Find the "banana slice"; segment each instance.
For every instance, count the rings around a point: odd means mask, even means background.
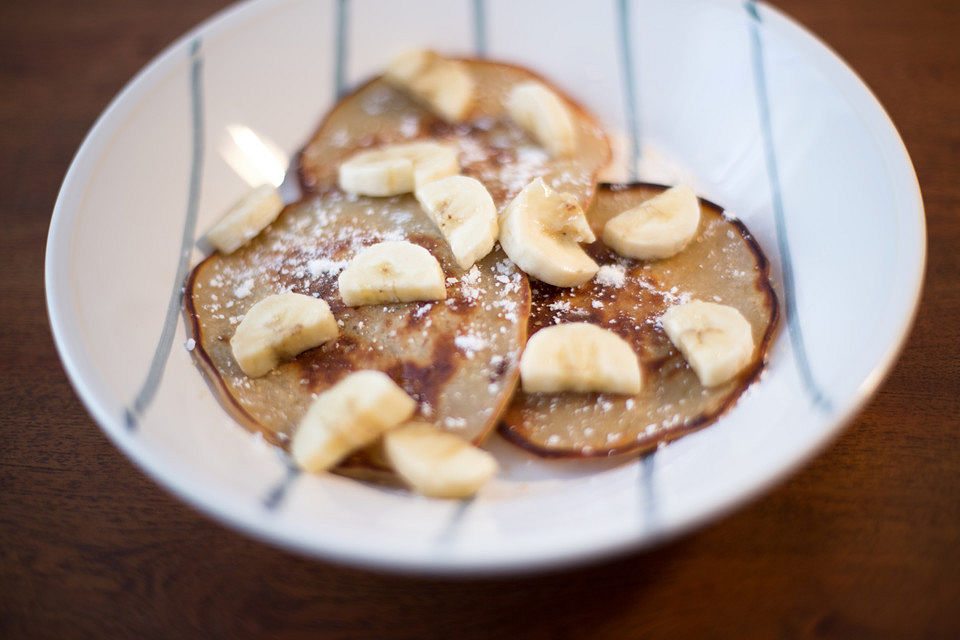
[[[496,473],[498,466],[493,456],[489,453],[472,445],[458,436],[441,430],[428,423],[420,422],[411,422],[386,433],[383,439],[383,448],[389,462],[396,472],[416,491],[426,496],[446,498],[463,498],[472,495]]]
[[[603,242],[621,255],[632,258],[650,260],[670,257],[682,251],[696,234],[700,223],[700,207],[698,198],[690,187],[681,185],[669,189],[649,200],[616,216],[607,222],[603,231]]]
[[[256,236],[278,216],[283,207],[282,199],[274,186],[269,184],[264,184],[252,190],[235,204],[206,234],[206,239],[223,254],[230,254]]]
[[[481,182],[467,176],[452,176],[417,187],[415,197],[425,211],[439,228],[461,268],[466,270],[492,250],[498,234],[496,207],[492,198]]]
[[[582,242],[594,242],[595,238],[580,207],[572,196],[557,193],[548,187],[541,178],[535,178],[508,204],[501,221],[500,244],[512,261],[528,274],[554,286],[573,287],[589,281],[600,268],[578,244]]]
[[[378,197],[391,196],[412,192],[415,188],[441,178],[457,174],[460,169],[457,148],[453,145],[427,141],[388,145],[358,152],[339,166],[339,182],[341,189],[349,193]]]
[[[441,300],[446,297],[445,277],[439,262],[424,248],[406,241],[388,241],[366,247],[355,256],[339,276],[338,283],[341,297],[346,305],[355,306],[388,303]]]
[[[336,321],[327,304],[324,300],[301,294],[290,292],[269,296],[254,304],[247,312],[237,328],[230,342],[233,356],[248,377],[260,377],[274,368],[282,361],[337,337],[338,329]]]
[[[754,343],[750,324],[738,310],[729,306],[695,300],[672,307],[662,315],[661,323],[671,341],[681,352],[704,386],[710,387],[719,385],[737,376],[751,361],[754,349]]]
[[[568,156],[573,154],[577,147],[577,133],[573,118],[564,100],[542,83],[534,81],[527,81],[516,84],[511,90],[506,103],[506,109],[509,117],[534,137],[540,145],[544,147],[554,156]]]
[[[474,101],[475,83],[467,67],[461,62],[444,58],[430,50],[413,50],[401,54],[388,65],[384,76],[388,81],[411,94],[445,119],[449,121],[458,122],[466,118]]]
[[[329,469],[349,454],[372,443],[386,431],[408,420],[416,409],[416,402],[386,375],[378,371],[363,370],[349,375],[318,396],[308,409],[294,435],[291,444],[291,454],[297,466],[309,472],[317,472]]]
[[[588,323],[566,323],[544,328],[535,333],[528,341],[520,361],[520,372],[523,391],[527,393],[553,393],[565,391],[588,392],[592,391],[634,395],[640,392],[641,384],[641,374],[637,357],[629,343],[610,331]]]

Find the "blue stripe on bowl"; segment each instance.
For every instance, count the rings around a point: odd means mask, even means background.
[[[771,192],[778,246],[780,253],[784,283],[785,315],[800,377],[815,406],[828,413],[832,408],[832,402],[823,392],[812,372],[806,351],[802,328],[797,315],[796,286],[790,247],[786,227],[783,199],[773,138],[771,113],[764,61],[763,43],[760,32],[762,21],[757,4],[754,0],[746,0],[744,7],[750,17],[750,29],[752,58],[765,159]]]
[[[335,38],[334,73],[336,94],[338,98],[344,95],[346,91],[346,83],[345,74],[347,49],[346,42],[347,26],[349,15],[349,4],[348,0],[337,0],[336,11],[336,31]]]
[[[294,481],[301,476],[301,470],[294,465],[285,452],[279,452],[280,457],[286,468],[286,472],[282,478],[267,493],[264,497],[262,503],[265,509],[269,511],[274,511],[281,505]]]
[[[487,52],[487,38],[486,9],[484,0],[473,0],[473,17],[474,39],[474,46],[475,54],[479,57],[485,57]]]
[[[131,404],[125,411],[126,426],[131,431],[137,428],[139,420],[153,399],[160,384],[173,342],[183,295],[183,287],[188,271],[195,235],[201,186],[204,154],[204,126],[201,39],[197,38],[191,43],[189,52],[191,60],[190,87],[192,137],[192,154],[188,198],[181,242],[179,262],[160,337],[145,379]]]
[[[640,140],[640,132],[634,71],[633,49],[631,37],[630,6],[629,0],[618,0],[618,6],[619,28],[618,33],[620,46],[623,89],[626,120],[629,124],[629,133],[631,140],[631,153],[628,165],[628,175],[633,179],[637,178],[637,163],[641,155]]]

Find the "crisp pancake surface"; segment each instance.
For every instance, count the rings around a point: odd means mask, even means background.
[[[315,396],[349,373],[361,369],[383,370],[419,402],[419,416],[477,443],[489,432],[514,389],[518,373],[518,356],[525,339],[529,302],[527,279],[497,249],[467,272],[459,268],[438,231],[411,196],[375,199],[349,197],[334,193],[288,206],[272,225],[249,244],[230,255],[213,254],[193,270],[185,294],[185,308],[196,345],[194,353],[227,407],[246,427],[263,433],[272,443],[284,445]],[[229,341],[247,310],[260,299],[286,290],[324,298],[340,324],[339,339],[306,351],[260,378],[247,378],[233,358]],[[338,294],[337,275],[363,247],[385,240],[407,240],[425,247],[439,260],[447,279],[446,301],[346,307]]]
[[[421,104],[382,78],[376,78],[342,99],[326,117],[315,136],[302,152],[299,165],[301,183],[306,191],[322,193],[337,186],[338,167],[343,161],[361,149],[420,138],[437,139],[455,143],[459,147],[462,173],[480,180],[487,188],[500,211],[532,178],[541,177],[556,190],[574,194],[585,210],[595,193],[597,173],[610,162],[611,152],[606,135],[590,115],[569,99],[565,99],[575,120],[578,136],[578,151],[569,158],[552,158],[526,133],[507,118],[504,106],[510,90],[518,82],[541,79],[530,71],[507,64],[477,60],[464,60],[476,82],[476,99],[471,113],[464,123],[454,125],[445,122]]]
[[[525,394],[519,389],[504,416],[499,431],[509,440],[541,455],[560,457],[593,457],[640,451],[684,435],[715,420],[759,374],[777,324],[778,303],[770,283],[767,262],[744,226],[723,216],[721,209],[701,201],[701,220],[697,235],[683,252],[666,260],[640,261],[621,257],[598,241],[585,248],[600,266],[607,265],[594,280],[574,289],[557,288],[531,279],[532,302],[529,335],[546,326],[567,322],[590,322],[613,331],[630,343],[639,357],[644,380],[641,393],[632,397],[593,393]],[[719,386],[705,388],[659,325],[659,318],[670,305],[693,298],[734,306],[750,321],[756,346],[753,361],[738,378]],[[587,217],[598,238],[607,220],[662,192],[664,188],[651,185],[601,185]]]

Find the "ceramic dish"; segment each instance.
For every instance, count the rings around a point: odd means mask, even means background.
[[[822,447],[861,407],[890,368],[908,332],[918,300],[925,260],[924,218],[918,185],[908,156],[891,122],[869,90],[837,56],[800,27],[765,4],[719,0],[583,3],[430,0],[414,4],[367,0],[265,0],[238,5],[218,14],[174,43],[130,82],[95,124],[72,163],[56,203],[47,247],[46,290],[52,329],[68,375],[87,407],[114,443],[158,482],[200,510],[244,532],[283,547],[337,561],[416,572],[503,572],[556,566],[645,546],[701,524],[771,486]],[[786,317],[763,376],[717,424],[627,463],[543,461],[494,437],[489,445],[502,462],[502,472],[477,498],[466,503],[425,499],[332,476],[290,478],[277,453],[232,422],[211,393],[190,357],[178,300],[184,276],[202,255],[194,241],[252,182],[279,181],[338,93],[376,73],[394,53],[410,45],[518,62],[546,76],[593,111],[618,140],[623,160],[620,178],[672,182],[682,179],[744,221],[767,253]]]

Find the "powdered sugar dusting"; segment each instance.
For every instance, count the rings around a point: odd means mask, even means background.
[[[247,278],[242,284],[235,288],[234,292],[234,296],[239,299],[242,299],[247,297],[252,293],[252,289],[254,285],[254,280],[251,278]]]
[[[611,265],[604,265],[600,267],[594,279],[597,283],[604,286],[619,287],[625,286],[626,278],[626,271],[624,265],[613,264]]]
[[[460,280],[461,287],[460,290],[463,297],[467,300],[473,301],[477,299],[483,292],[479,285],[481,277],[481,273],[475,264]]]
[[[346,262],[333,260],[325,257],[318,257],[307,262],[306,267],[311,277],[315,279],[323,275],[331,276],[339,274],[346,266]]]
[[[486,339],[474,333],[457,335],[454,339],[454,343],[457,348],[464,352],[467,358],[471,359],[475,356],[477,352],[487,347],[488,343]]]

